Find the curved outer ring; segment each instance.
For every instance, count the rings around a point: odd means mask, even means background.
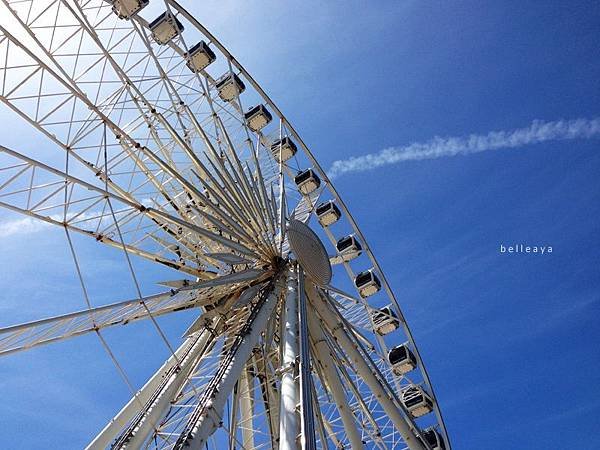
[[[398,302],[389,284],[385,275],[353,217],[329,178],[305,143],[285,116],[255,80],[227,49],[191,14],[175,0],[165,0],[171,5],[210,40],[244,76],[251,85],[282,121],[302,148],[307,157],[319,173],[323,180],[327,182],[328,188],[333,195],[347,217],[356,234],[364,245],[363,249],[367,254],[373,266],[381,276],[383,285],[389,298],[393,301],[405,332],[413,348],[424,378],[428,390],[434,399],[434,410],[444,438],[449,448],[451,447],[446,428],[429,375],[416,345],[412,334],[407,324]]]

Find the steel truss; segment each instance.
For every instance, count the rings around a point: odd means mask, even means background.
[[[357,224],[327,176],[291,124],[246,70],[203,25],[174,0],[156,0],[131,14],[135,0],[2,0],[4,22],[0,21],[0,102],[48,139],[45,148],[0,148],[0,207],[65,230],[87,305],[82,311],[0,328],[0,356],[95,331],[127,383],[127,375],[101,335],[112,327],[150,318],[172,355],[91,441],[87,448],[220,449],[402,449],[451,448],[432,385],[400,306]],[[362,252],[356,262],[345,261],[336,254],[332,286],[318,286],[305,274],[287,240],[286,223],[292,218],[309,224],[319,202],[333,199],[341,212],[335,223],[323,227],[313,218],[314,229],[333,254],[338,237],[353,235],[362,242]],[[70,234],[83,235],[125,254],[139,296],[133,299],[93,307],[90,301]],[[167,288],[155,295],[141,294],[130,254],[175,272],[177,277],[160,283]],[[155,318],[183,310],[194,311],[196,316],[179,345],[171,347]],[[369,299],[348,291],[360,269],[370,268],[377,274],[382,289]],[[402,399],[405,389],[418,384],[431,399],[431,413],[416,418]],[[389,349],[405,343],[415,357],[415,369],[399,375],[388,358]],[[164,12],[172,18],[161,26],[183,25],[165,43],[156,38],[154,16]],[[311,191],[302,190],[295,181],[296,173],[311,166],[319,181]],[[398,326],[385,337],[378,332],[374,319],[389,302],[387,318]],[[206,67],[197,67],[193,55],[201,39],[215,56]],[[262,104],[272,117],[259,127],[246,113],[249,106]],[[245,86],[226,99],[219,89],[227,76]],[[295,155],[284,161],[283,138],[296,142]],[[425,434],[431,426],[439,438],[437,448]]]

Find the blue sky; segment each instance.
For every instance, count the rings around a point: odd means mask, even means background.
[[[588,139],[559,140],[462,156],[407,162],[340,176],[334,182],[355,216],[395,290],[429,370],[455,449],[538,449],[600,448],[600,347],[600,275],[600,181],[600,137]],[[183,2],[242,62],[285,113],[326,169],[335,161],[447,136],[461,136],[527,127],[534,121],[600,117],[600,7],[597,2],[416,2],[209,2]],[[120,408],[129,394],[93,335],[0,359],[0,427],[5,448],[79,448]],[[0,276],[0,326],[84,307],[62,230],[18,231],[0,237],[4,263]],[[95,305],[135,296],[121,255],[79,238],[77,248]],[[105,333],[135,385],[140,385],[167,355],[150,323],[139,323]],[[553,247],[552,254],[500,254],[498,247],[518,243]],[[136,260],[146,293],[155,292],[164,273]],[[173,338],[187,327],[185,314],[161,322]],[[16,218],[2,213],[0,225]],[[20,139],[7,136],[4,145]]]

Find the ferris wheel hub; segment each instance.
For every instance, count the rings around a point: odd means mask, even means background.
[[[309,226],[298,220],[293,219],[288,222],[287,233],[290,247],[295,254],[300,265],[311,279],[318,285],[323,286],[327,285],[331,281],[332,271],[328,255],[326,250],[320,239],[316,234]]]

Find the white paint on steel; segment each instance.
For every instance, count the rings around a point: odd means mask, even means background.
[[[294,269],[290,268],[288,272],[288,279],[284,313],[285,326],[283,332],[283,356],[280,395],[280,441],[279,450],[299,450],[298,440],[297,440],[300,430],[299,418],[296,410],[299,400],[299,388],[296,378],[296,359],[298,355],[298,305],[297,278]]]
[[[225,47],[222,43],[193,16],[175,0],[167,0],[170,4],[207,37],[211,40],[214,44],[228,59],[230,64],[235,66],[271,109],[280,119],[281,126],[285,126],[294,140],[303,151],[314,169],[317,170],[323,182],[327,184],[328,188],[341,208],[343,214],[347,217],[350,224],[363,245],[363,250],[369,258],[372,264],[380,274],[385,291],[396,307],[405,332],[414,350],[426,384],[430,393],[435,397],[432,385],[426,368],[423,362],[409,327],[405,321],[399,304],[388,282],[365,237],[360,230],[357,223],[331,181],[299,134],[277,106],[245,68]],[[442,414],[435,399],[434,407],[446,444],[450,449],[450,443]],[[332,238],[332,244],[335,245],[336,240]]]
[[[253,388],[254,380],[246,367],[242,372],[238,385],[238,395],[240,407],[240,419],[237,426],[241,429],[242,439],[242,448],[247,449],[254,449],[254,443],[253,415],[254,407],[254,390]]]
[[[122,445],[114,447],[112,450],[121,449],[140,449],[156,428],[160,419],[168,409],[176,395],[187,381],[190,375],[196,366],[202,355],[210,338],[214,336],[213,332],[205,330],[197,340],[191,349],[180,362],[178,370],[171,373],[168,380],[164,383],[159,392],[156,393],[153,401],[147,405],[135,427]]]
[[[349,337],[345,328],[340,326],[340,321],[338,316],[331,310],[331,306],[326,303],[316,292],[307,285],[306,288],[307,295],[310,299],[313,306],[318,313],[325,326],[348,356],[354,368],[375,395],[378,401],[396,428],[400,433],[406,444],[412,450],[425,450],[423,443],[417,438],[416,431],[392,399],[380,380],[373,372]]]
[[[343,386],[337,371],[333,364],[335,360],[331,356],[329,347],[322,329],[315,315],[308,316],[308,325],[313,344],[315,363],[320,365],[323,374],[325,378],[324,383],[329,389],[331,393],[339,414],[341,417],[346,435],[350,443],[352,450],[363,450],[363,445],[360,433],[358,431],[356,422],[347,401]]]
[[[220,427],[226,402],[233,390],[234,386],[252,353],[253,349],[257,344],[262,332],[271,318],[281,291],[283,289],[281,276],[275,283],[274,290],[269,294],[253,321],[248,334],[244,336],[234,355],[223,372],[222,376],[217,382],[211,398],[205,412],[193,426],[189,437],[184,440],[183,444],[178,447],[185,448],[189,450],[202,450],[210,436]]]
[[[92,441],[86,448],[86,450],[103,450],[115,440],[119,433],[138,412],[139,407],[139,403],[145,404],[150,398],[156,390],[162,381],[166,373],[170,371],[173,367],[177,365],[177,360],[172,355],[160,368],[122,409],[104,428]],[[182,357],[195,339],[189,338],[174,352],[178,359]],[[211,333],[204,333],[201,338],[207,340]]]

